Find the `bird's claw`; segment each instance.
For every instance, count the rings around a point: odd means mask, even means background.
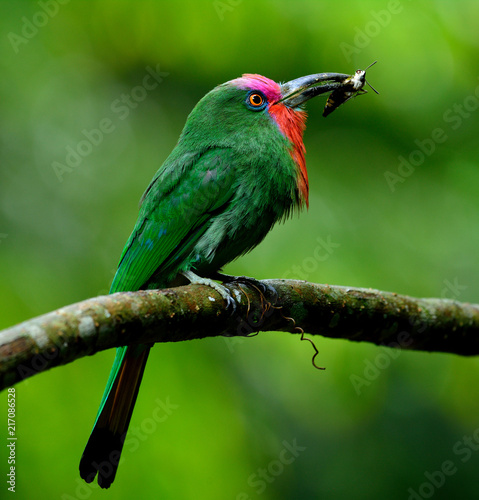
[[[214,277],[219,279],[225,283],[232,283],[244,284],[250,287],[255,288],[264,296],[269,298],[269,301],[275,303],[277,298],[277,293],[275,288],[265,283],[254,278],[249,277],[245,276],[236,276],[228,275],[220,273],[216,273]]]
[[[206,285],[218,292],[225,301],[226,303],[226,310],[231,312],[231,314],[234,314],[236,310],[236,301],[227,287],[208,278],[201,277],[197,275],[191,271],[187,271],[182,274],[190,281],[191,284],[197,284]]]

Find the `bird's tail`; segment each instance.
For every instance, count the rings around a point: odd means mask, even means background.
[[[98,484],[103,488],[108,488],[114,480],[120,459],[121,452],[146,363],[150,347],[143,345],[118,348],[114,362],[93,429],[82,456],[79,467],[81,477],[88,483],[92,482],[98,472]]]

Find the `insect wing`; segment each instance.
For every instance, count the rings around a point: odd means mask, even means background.
[[[357,95],[368,93],[363,87],[367,83],[375,93],[379,93],[366,81],[365,75],[367,70],[377,62],[375,61],[364,70],[357,70],[354,75],[352,75],[341,82],[341,86],[332,92],[327,99],[323,113],[323,117],[326,117],[341,105]]]
[[[355,93],[349,90],[345,90],[344,88],[340,88],[333,91],[328,98],[326,102],[322,117],[326,117],[341,105],[353,97]]]

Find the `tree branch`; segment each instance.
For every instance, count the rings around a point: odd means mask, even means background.
[[[124,292],[90,299],[58,309],[0,332],[0,390],[39,372],[109,348],[138,343],[171,342],[218,336],[243,336],[262,331],[285,331],[299,334],[303,330],[309,334],[367,342],[399,348],[470,355],[479,355],[479,306],[445,299],[418,299],[375,290],[324,285],[292,280],[269,280],[262,282],[269,290],[263,295],[253,287],[238,283],[227,285],[236,300],[236,310],[227,309],[225,302],[215,290],[205,285],[193,285],[163,290]]]

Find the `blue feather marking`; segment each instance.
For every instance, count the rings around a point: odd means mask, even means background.
[[[151,250],[154,248],[155,242],[150,238],[148,238],[144,243],[145,246],[150,250]],[[167,233],[166,229],[163,228],[158,231],[157,240],[158,238],[158,240]]]
[[[204,260],[208,260],[209,254],[195,251],[194,258],[191,254],[198,242],[209,227],[209,221],[214,217],[214,213],[229,201],[234,193],[234,177],[230,175],[230,166],[234,161],[234,153],[226,149],[209,149],[199,154],[194,154],[194,164],[181,164],[182,156],[162,168],[145,192],[136,225],[125,246],[121,256],[119,266],[111,287],[111,293],[120,291],[137,290],[145,285],[150,286],[148,282],[156,273],[154,288],[165,287],[181,270]],[[181,171],[181,183],[171,181],[178,171]]]

